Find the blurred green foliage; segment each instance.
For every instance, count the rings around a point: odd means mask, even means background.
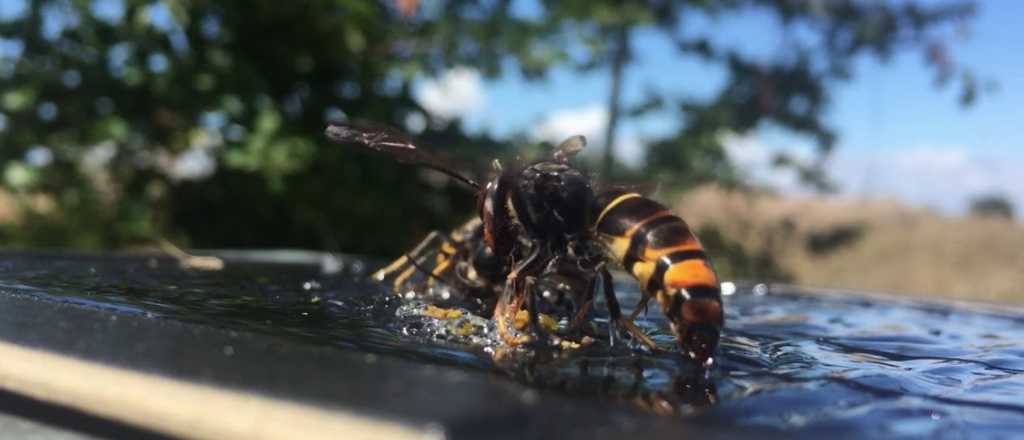
[[[606,37],[608,30],[656,29],[675,42],[679,54],[725,67],[728,77],[720,94],[707,101],[653,94],[644,102],[626,104],[623,118],[669,109],[682,121],[678,133],[650,145],[648,170],[682,186],[711,180],[741,182],[719,143],[723,132],[741,133],[770,122],[814,137],[826,153],[836,137],[822,120],[832,82],[849,77],[853,57],[870,52],[883,58],[900,49],[927,49],[944,81],[956,70],[930,31],[971,15],[972,5],[959,3],[924,7],[913,3],[777,1],[543,1],[532,3],[535,14],[519,13],[521,2],[457,0],[415,1],[311,0],[297,3],[269,0],[13,0],[0,25],[0,178],[18,209],[17,220],[0,226],[3,245],[105,248],[145,244],[162,237],[195,247],[303,247],[377,254],[396,253],[433,228],[448,228],[470,214],[475,200],[461,188],[428,172],[393,163],[385,158],[327,144],[321,136],[326,122],[354,117],[402,127],[409,119],[427,121],[421,142],[470,163],[487,163],[483,158],[513,156],[521,140],[466,135],[458,122],[432,118],[411,96],[412,82],[456,65],[469,65],[492,77],[516,69],[527,78],[540,80],[555,66],[586,70],[609,66],[615,47]],[[715,43],[715,36],[683,33],[688,14],[718,16],[752,9],[777,15],[782,29],[798,29],[811,40],[794,38],[791,50],[774,59],[756,61]],[[815,178],[813,166],[780,157]],[[622,176],[648,179],[647,170]],[[965,89],[973,87],[972,77],[962,76]],[[638,59],[629,47],[625,63]]]
[[[119,247],[167,236],[198,246],[293,246],[369,252],[391,251],[469,211],[475,201],[450,184],[431,188],[415,169],[396,165],[383,158],[325,144],[321,135],[326,122],[351,116],[398,125],[407,117],[424,111],[410,98],[409,81],[424,68],[414,57],[396,56],[402,45],[421,41],[404,33],[398,15],[386,5],[367,1],[125,1],[30,1],[21,16],[0,23],[0,33],[6,41],[19,41],[21,56],[4,58],[0,74],[5,129],[0,135],[5,187],[23,200],[43,193],[57,202],[45,212],[27,209],[27,218],[3,233],[8,244],[29,246]],[[470,139],[454,125],[438,127],[422,137],[442,149],[481,149],[486,156],[499,153],[497,144],[487,139]],[[48,158],[31,165],[32,151],[47,151]]]

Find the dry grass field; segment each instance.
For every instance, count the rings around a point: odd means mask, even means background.
[[[782,198],[774,195],[721,190],[715,187],[704,187],[682,195],[675,204],[677,211],[697,230],[712,223],[727,237],[741,243],[748,251],[768,253],[791,276],[794,283],[809,286],[846,288],[950,298],[1000,302],[1024,303],[1024,225],[1005,219],[981,217],[947,218],[925,210],[913,209],[894,201],[862,201],[807,198]]]

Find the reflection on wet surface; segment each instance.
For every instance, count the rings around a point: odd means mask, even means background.
[[[536,387],[591,398],[618,400],[706,425],[778,427],[802,434],[846,433],[946,437],[1015,436],[1024,426],[1024,315],[1008,311],[827,293],[807,294],[783,288],[740,288],[726,299],[727,328],[710,378],[678,356],[664,318],[654,310],[639,322],[666,351],[654,353],[631,349],[621,342],[611,347],[606,338],[576,350],[505,350],[492,339],[493,324],[471,316],[448,316],[443,321],[422,313],[426,305],[406,302],[385,294],[384,289],[359,280],[354,261],[341,261],[333,274],[322,274],[320,265],[240,263],[229,259],[225,271],[183,271],[173,260],[138,257],[101,258],[22,256],[0,258],[0,292],[21,294],[121,312],[260,332],[370,353],[401,356],[425,362],[494,371]],[[625,278],[617,287],[622,304],[634,304],[639,294],[634,284]]]

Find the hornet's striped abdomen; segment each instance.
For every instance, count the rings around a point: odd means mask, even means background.
[[[695,358],[706,359],[714,350],[724,320],[721,301],[720,283],[700,243],[683,220],[663,205],[636,193],[616,190],[598,194],[595,205],[595,231],[610,255],[638,280],[645,297],[654,297],[671,323],[684,349]]]

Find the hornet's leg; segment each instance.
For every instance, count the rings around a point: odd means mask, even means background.
[[[570,331],[575,332],[579,330],[593,302],[595,291],[597,287],[596,280],[597,280],[596,276],[591,278],[589,283],[583,300],[578,307],[575,315],[570,323]]]
[[[634,321],[638,317],[641,312],[646,312],[649,301],[651,297],[647,295],[643,295],[641,300],[638,302],[633,311],[628,318],[630,321]]]
[[[523,282],[525,275],[532,274],[539,266],[541,250],[541,246],[535,246],[533,251],[523,260],[517,263],[506,279],[506,284],[496,306],[494,316],[496,320],[497,330],[501,338],[512,345],[517,345],[525,341],[518,341],[510,336],[507,325],[509,320],[513,319],[524,299]]]
[[[625,318],[621,315],[621,310],[614,292],[613,280],[611,275],[606,268],[602,268],[601,273],[605,296],[609,311],[611,328],[610,337],[614,345],[614,335],[619,325],[634,337],[646,345],[653,350],[658,350],[657,345],[640,329],[635,325],[631,319]]]
[[[400,274],[394,281],[393,286],[396,292],[400,291],[401,284],[413,274],[416,269],[414,261],[421,259],[429,246],[440,239],[443,239],[443,235],[437,231],[432,231],[415,247],[411,251],[395,260],[391,263],[373,273],[370,277],[379,282],[383,281],[388,277],[396,273]]]
[[[520,293],[519,280],[506,280],[506,285],[495,306],[494,317],[496,321],[496,326],[499,337],[507,344],[512,346],[521,345],[530,341],[529,336],[515,337],[511,334],[508,328],[508,321],[514,318],[516,312],[520,309],[522,302],[522,296]]]
[[[386,266],[378,270],[371,275],[372,279],[382,282],[389,277],[395,276],[391,283],[393,291],[399,295],[403,292],[405,284],[418,270],[428,276],[431,281],[439,277],[450,268],[450,260],[455,250],[452,240],[437,231],[432,231],[418,244],[412,250]],[[424,266],[424,261],[431,252],[438,252],[438,261],[432,270],[427,270]]]
[[[454,269],[453,262],[459,250],[455,246],[462,243],[462,235],[454,233],[447,237],[442,237],[442,242],[436,257],[436,263],[434,269],[429,273],[428,282],[428,286],[433,286],[437,280],[441,280],[447,270]]]
[[[512,288],[511,283],[514,281],[508,280],[505,287],[496,302],[493,316],[496,322],[496,326],[498,334],[503,340],[507,340],[507,334],[506,319],[507,313],[506,311],[510,305]]]

